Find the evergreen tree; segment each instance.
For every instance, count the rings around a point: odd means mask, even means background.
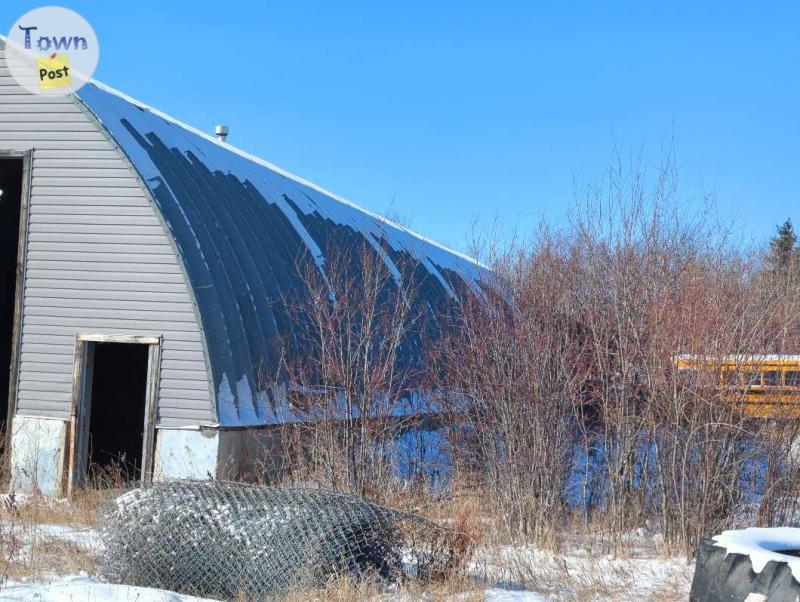
[[[778,271],[783,272],[787,271],[797,262],[800,257],[800,250],[797,245],[798,241],[796,233],[794,231],[791,219],[787,219],[782,225],[777,227],[777,233],[770,243],[770,251],[767,260],[773,271]]]

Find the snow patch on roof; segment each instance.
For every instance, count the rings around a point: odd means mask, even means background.
[[[91,84],[108,93],[116,96],[137,107],[161,118],[228,151],[273,171],[300,184],[352,208],[382,223],[420,240],[442,251],[446,254],[456,256],[470,264],[486,269],[487,267],[468,255],[449,248],[435,241],[368,210],[345,198],[329,191],[307,180],[258,157],[240,149],[209,134],[185,123],[138,100],[133,98],[114,88],[96,80],[91,80]]]

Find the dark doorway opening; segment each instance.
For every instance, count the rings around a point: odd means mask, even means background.
[[[16,302],[17,274],[23,177],[23,158],[0,158],[0,234],[0,420],[4,426],[8,419],[9,398],[14,340],[14,322]],[[4,438],[0,438],[0,447],[4,442]]]
[[[99,342],[94,344],[91,384],[91,393],[88,448],[88,455],[90,476],[126,482],[141,479],[147,399],[149,344],[105,343]]]

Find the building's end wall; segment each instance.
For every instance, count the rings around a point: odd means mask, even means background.
[[[31,174],[27,220],[20,350],[15,411],[22,415],[68,420],[71,416],[75,341],[78,334],[108,334],[163,337],[158,400],[158,426],[185,427],[217,422],[202,336],[195,309],[193,297],[172,238],[133,167],[104,129],[75,98],[35,95],[20,87],[9,74],[0,40],[0,150],[31,153]]]

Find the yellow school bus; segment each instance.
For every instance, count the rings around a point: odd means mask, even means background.
[[[681,355],[676,357],[676,367],[680,370],[700,370],[709,371],[714,374],[717,387],[721,388],[732,402],[744,403],[744,411],[753,416],[766,417],[775,417],[800,416],[800,355],[730,355],[717,357],[693,355]]]

